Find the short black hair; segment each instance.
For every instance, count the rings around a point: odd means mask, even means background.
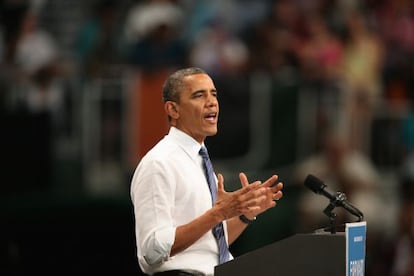
[[[180,102],[179,101],[179,99],[180,93],[184,86],[183,78],[187,76],[198,74],[207,74],[204,70],[197,67],[191,67],[187,68],[181,69],[175,72],[168,77],[163,86],[162,95],[162,99],[164,103],[168,101]]]

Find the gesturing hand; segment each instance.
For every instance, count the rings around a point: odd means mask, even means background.
[[[278,175],[273,175],[258,187],[265,188],[266,193],[265,194],[265,199],[259,204],[255,206],[256,208],[247,211],[243,213],[247,218],[251,219],[271,208],[276,206],[277,202],[283,195],[282,191],[283,187],[283,183],[279,182],[275,184],[278,179]],[[244,173],[240,173],[239,176],[242,186],[242,187],[246,187],[250,185],[246,175]]]
[[[279,183],[276,185],[272,185],[277,181],[278,177],[275,175],[271,177],[263,183],[260,181],[256,181],[250,184],[249,183],[247,177],[244,173],[240,173],[239,176],[242,186],[240,189],[233,192],[226,192],[224,189],[224,176],[218,173],[218,185],[217,198],[215,208],[218,208],[223,220],[242,214],[250,218],[252,218],[270,208],[276,205],[275,201],[282,197],[281,189],[283,188],[283,184]]]

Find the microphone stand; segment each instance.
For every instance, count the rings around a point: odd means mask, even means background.
[[[336,213],[332,212],[332,210],[336,207],[334,203],[331,201],[329,205],[325,208],[323,212],[328,216],[330,221],[330,226],[325,230],[330,230],[331,234],[335,234],[336,232]]]
[[[341,206],[341,201],[342,203],[345,199],[346,201],[346,196],[344,193],[340,192],[336,192],[334,198],[331,198],[329,205],[323,210],[324,214],[328,216],[330,221],[330,225],[327,229],[328,231],[329,229],[331,234],[335,234],[336,232],[336,219],[337,215],[333,211],[336,207]]]

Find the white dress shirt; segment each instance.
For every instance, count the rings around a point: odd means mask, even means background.
[[[161,271],[177,269],[200,272],[206,275],[213,275],[215,266],[218,265],[218,246],[210,230],[190,247],[172,257],[169,256],[175,237],[176,227],[187,223],[200,216],[212,207],[211,196],[203,168],[202,158],[199,154],[201,145],[190,136],[176,128],[171,127],[169,133],[142,158],[135,171],[131,186],[131,196],[134,207],[137,249],[137,254],[140,267],[145,273],[150,274]],[[224,221],[225,232],[227,240],[227,226]]]

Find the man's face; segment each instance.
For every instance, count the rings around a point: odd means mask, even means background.
[[[206,74],[196,74],[185,77],[184,81],[186,85],[180,95],[179,103],[176,103],[177,113],[177,118],[175,121],[175,126],[191,136],[201,144],[207,136],[211,136],[217,134],[217,126],[219,110],[219,106],[217,98],[217,91],[211,78]]]

